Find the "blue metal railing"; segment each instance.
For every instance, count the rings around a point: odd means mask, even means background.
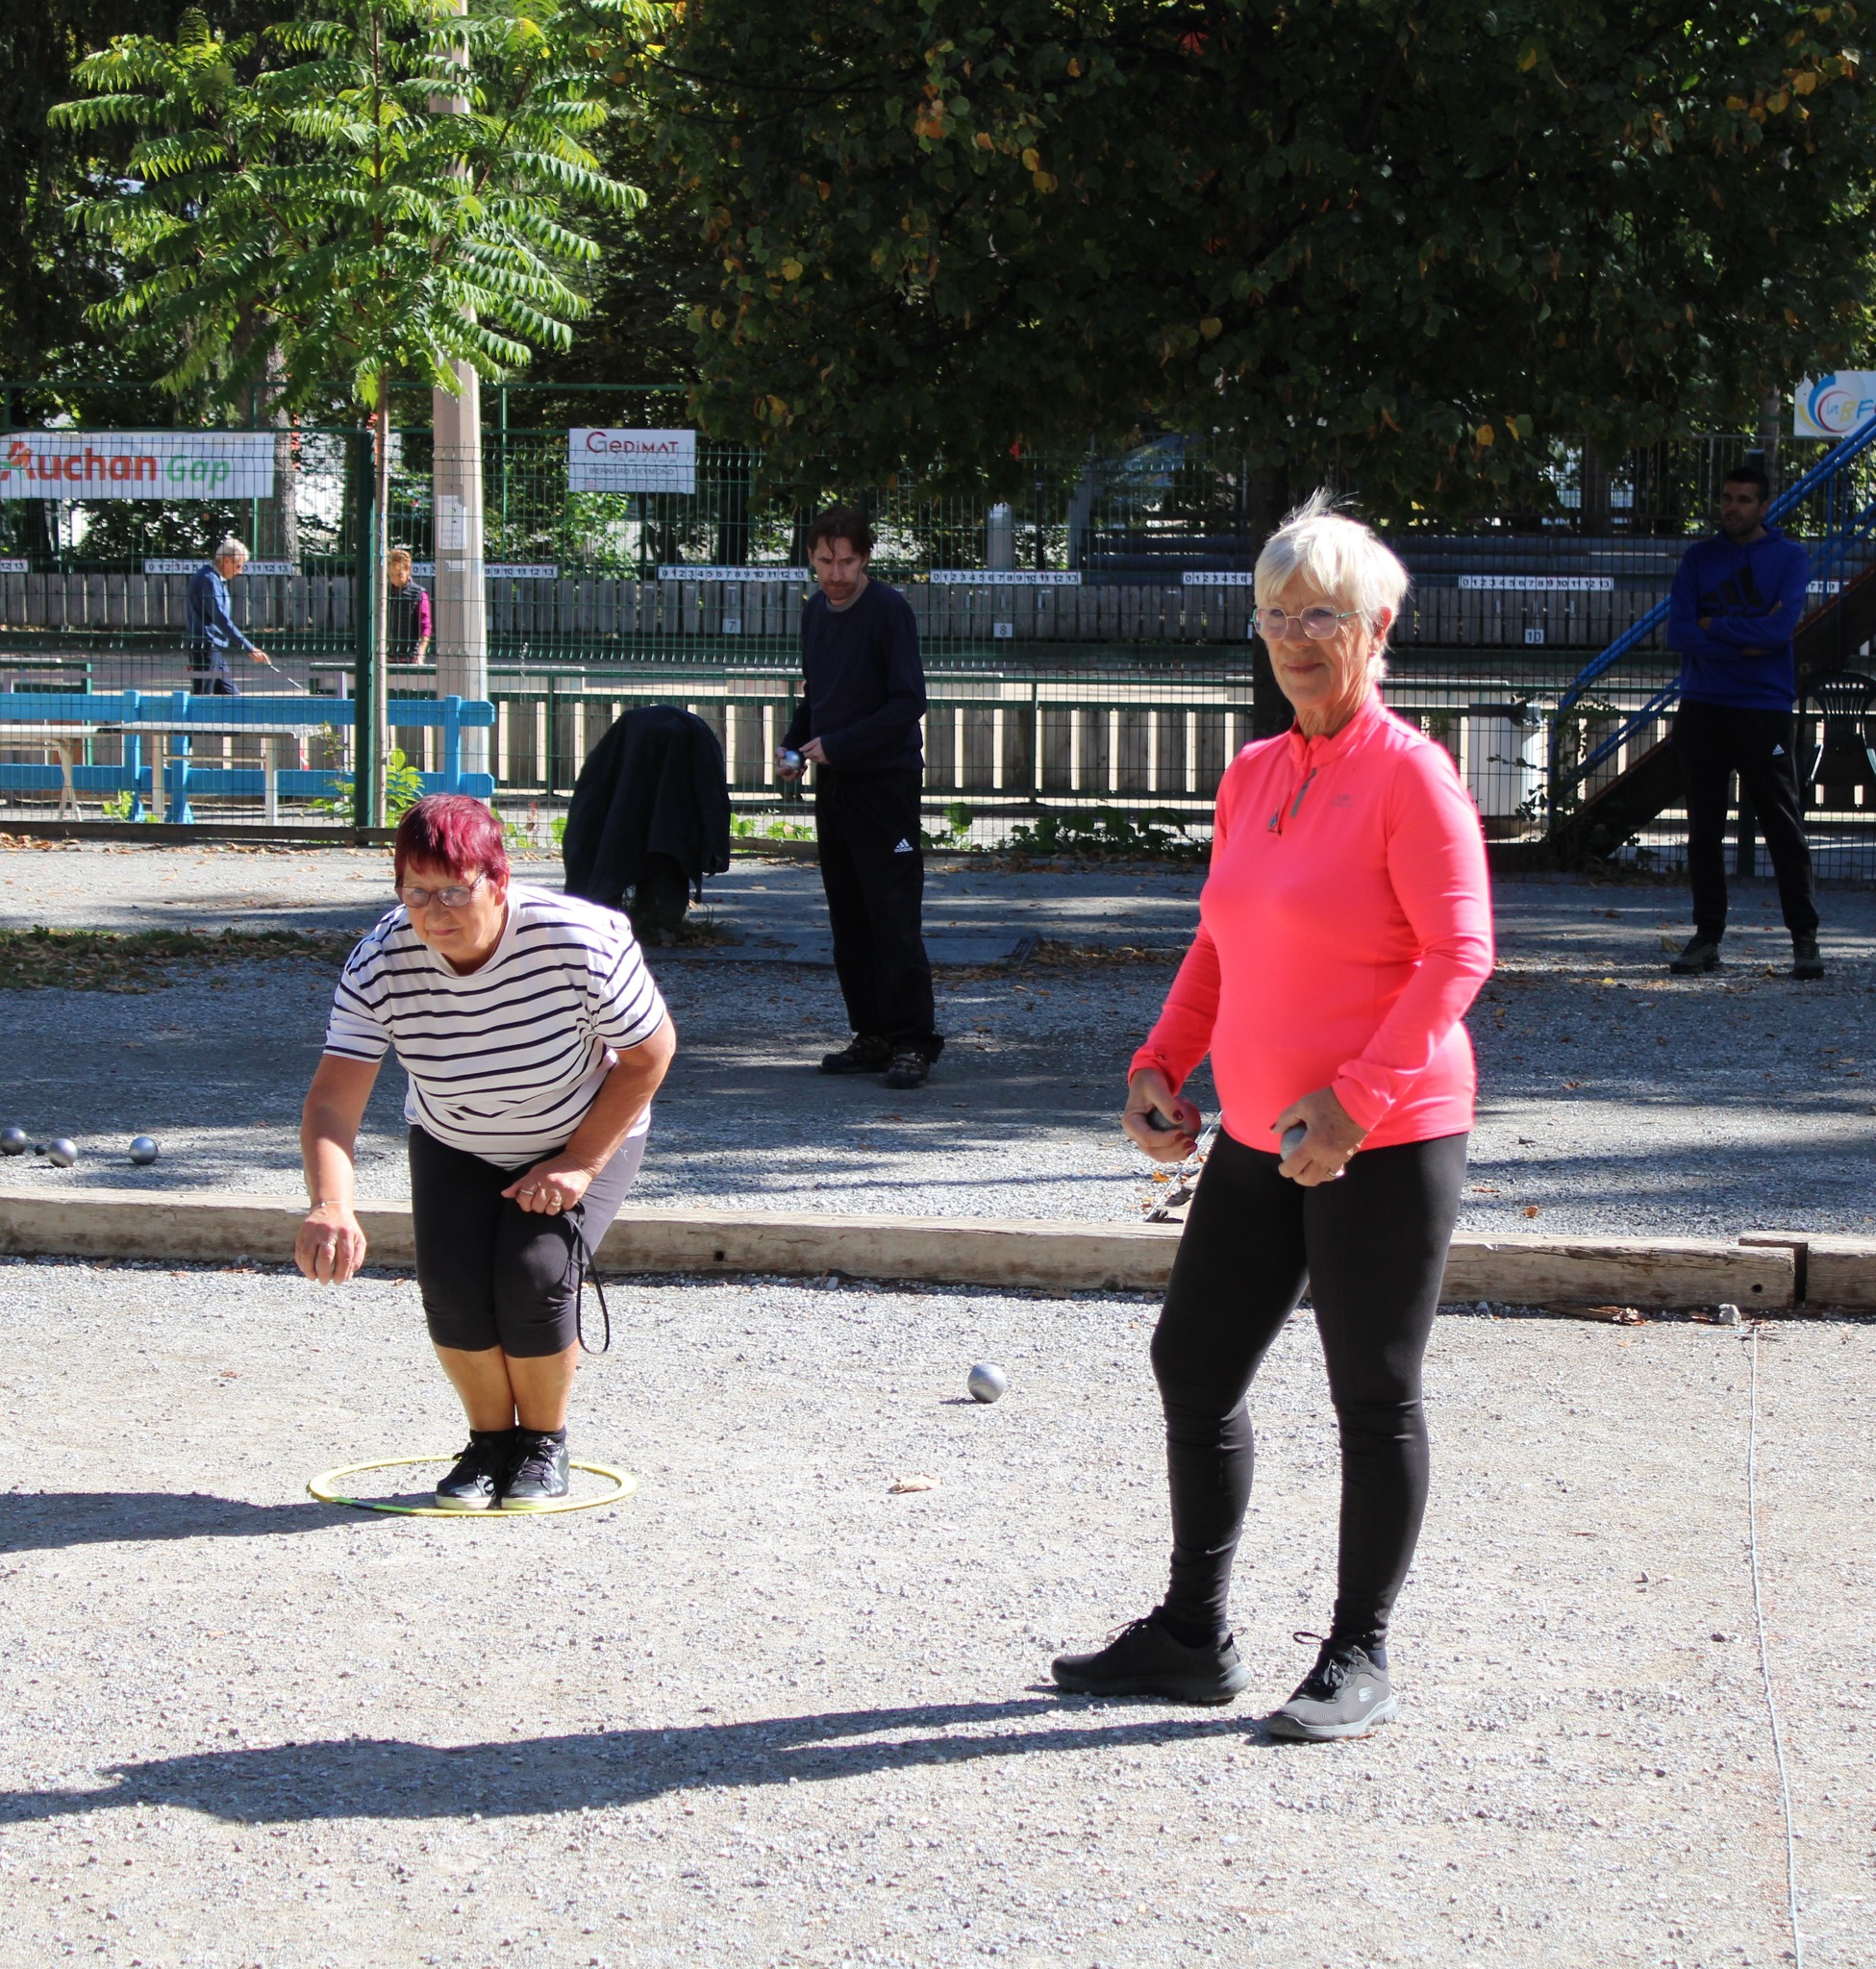
[[[1812,548],[1812,581],[1823,584],[1827,604],[1832,583],[1842,581],[1852,551],[1876,537],[1876,498],[1857,508],[1849,467],[1876,447],[1876,418],[1871,419],[1842,439],[1771,504],[1766,517],[1778,522],[1822,490],[1825,497],[1818,542]],[[1678,697],[1678,682],[1663,686],[1583,759],[1564,771],[1556,756],[1563,720],[1592,684],[1643,644],[1667,621],[1670,604],[1663,599],[1583,668],[1558,701],[1550,728],[1550,779],[1552,810],[1556,811],[1561,794],[1581,782],[1660,716]]]

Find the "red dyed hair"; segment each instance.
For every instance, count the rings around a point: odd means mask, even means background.
[[[485,803],[466,795],[434,794],[421,798],[407,812],[398,826],[394,845],[395,883],[402,887],[408,864],[445,870],[460,880],[479,871],[501,890],[509,885],[510,865],[500,825]]]

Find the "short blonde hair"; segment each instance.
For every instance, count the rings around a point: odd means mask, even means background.
[[[413,564],[413,557],[410,547],[399,544],[394,544],[388,548],[387,555],[387,565],[401,560]]]
[[[1264,543],[1254,568],[1255,598],[1259,606],[1271,605],[1292,583],[1301,582],[1333,599],[1340,609],[1359,611],[1371,624],[1382,610],[1388,611],[1390,627],[1398,619],[1411,584],[1408,569],[1366,525],[1336,511],[1331,493],[1321,488],[1289,513]]]

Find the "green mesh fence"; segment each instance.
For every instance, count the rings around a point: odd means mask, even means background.
[[[917,615],[931,685],[927,789],[938,831],[980,838],[1034,823],[1038,811],[1164,815],[1164,824],[1202,832],[1222,765],[1252,733],[1251,571],[1258,543],[1242,461],[1213,437],[1167,436],[1115,454],[1026,458],[1007,498],[942,492],[915,479],[869,488],[772,472],[760,455],[683,434],[681,391],[488,390],[480,454],[488,693],[496,710],[485,762],[504,802],[563,800],[597,734],[637,702],[684,703],[717,728],[740,805],[780,809],[770,756],[792,707],[808,520],[836,496],[867,511],[879,535],[873,573],[904,588]],[[360,445],[345,429],[151,430],[134,445],[136,399],[63,394],[63,427],[45,421],[47,395],[13,386],[0,436],[0,692],[188,692],[192,684],[188,577],[225,534],[243,539],[254,557],[231,592],[232,614],[276,667],[235,671],[243,691],[279,688],[335,702],[304,757],[339,775],[352,767],[345,704],[359,658]],[[1413,575],[1413,598],[1394,635],[1388,700],[1450,746],[1494,836],[1533,838],[1542,825],[1553,710],[1586,661],[1662,601],[1688,538],[1709,528],[1719,480],[1748,440],[1721,436],[1655,447],[1607,466],[1567,441],[1552,447],[1499,511],[1383,525]],[[429,591],[454,550],[451,502],[470,461],[410,427],[391,445],[388,529]],[[1657,632],[1571,710],[1573,743],[1645,704],[1675,670]],[[47,810],[65,792],[63,764],[41,748],[0,737],[0,811]],[[388,682],[393,736],[414,767],[440,770],[439,731],[397,724],[396,702],[437,695],[436,661],[403,662],[395,635]],[[1830,814],[1860,869],[1869,788],[1849,788]],[[1829,539],[1845,514],[1821,507],[1793,520],[1799,536]],[[1867,563],[1862,546],[1832,560],[1834,582],[1853,581]],[[1791,477],[1825,447],[1787,440],[1781,462]],[[1670,860],[1681,817],[1667,813],[1651,844]],[[256,750],[230,735],[220,760],[231,773]],[[229,791],[227,813],[256,814],[254,794]],[[80,749],[88,765],[111,754],[108,735]]]

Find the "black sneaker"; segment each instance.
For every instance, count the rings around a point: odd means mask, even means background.
[[[1673,975],[1696,975],[1715,971],[1721,965],[1719,940],[1695,935],[1670,962],[1668,969]]]
[[[1792,979],[1811,981],[1820,979],[1825,975],[1825,967],[1816,938],[1793,938],[1793,960],[1789,974]]]
[[[544,1508],[566,1497],[569,1491],[569,1465],[564,1431],[550,1433],[519,1429],[516,1433],[506,1480],[501,1486],[499,1508],[521,1511]]]
[[[1316,1664],[1286,1704],[1269,1716],[1267,1726],[1272,1735],[1296,1740],[1324,1741],[1360,1736],[1398,1716],[1398,1704],[1385,1668],[1377,1667],[1363,1649],[1352,1642],[1323,1640]],[[1298,1633],[1299,1641],[1317,1637]]]
[[[884,1085],[889,1089],[902,1090],[915,1088],[924,1084],[929,1077],[931,1061],[923,1052],[915,1048],[903,1048],[892,1053],[889,1067],[884,1078]]]
[[[822,1057],[819,1070],[825,1074],[836,1075],[882,1071],[892,1061],[893,1056],[888,1042],[880,1035],[856,1035],[849,1045],[840,1051]]]
[[[1160,1623],[1156,1613],[1123,1627],[1100,1651],[1055,1657],[1051,1671],[1056,1683],[1066,1691],[1108,1696],[1155,1696],[1166,1701],[1217,1706],[1231,1701],[1247,1685],[1248,1674],[1231,1636],[1198,1646],[1186,1646]]]
[[[451,1471],[436,1487],[436,1506],[442,1510],[483,1511],[497,1504],[501,1480],[515,1447],[513,1430],[495,1432],[471,1432],[469,1443]]]

